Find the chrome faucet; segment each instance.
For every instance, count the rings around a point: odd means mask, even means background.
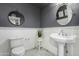
[[[62,30],[60,30],[59,35],[63,35],[62,36],[64,35],[64,31]]]
[[[59,35],[66,36],[67,36],[67,33],[64,32],[64,30],[60,30]]]

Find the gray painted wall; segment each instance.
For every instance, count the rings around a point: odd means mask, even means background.
[[[47,7],[42,9],[41,16],[41,27],[63,27],[57,23],[56,18],[56,13],[57,9],[55,4],[53,4],[55,3],[51,4]],[[65,26],[78,26],[79,24],[79,4],[75,3],[73,3],[72,2],[71,7],[73,14],[74,14],[70,23]]]
[[[10,3],[11,4],[5,3],[7,4],[3,3],[5,4],[1,3],[3,4],[0,3],[0,27],[14,27],[14,24],[13,26],[10,22],[9,24],[8,17],[9,12],[16,10],[17,10],[24,15],[25,19],[25,22],[23,23],[24,24],[18,27],[31,27],[32,29],[32,27],[36,28],[40,27],[40,9],[36,7],[26,3],[27,4],[17,3],[19,4],[15,3],[17,4],[13,3],[14,4]]]
[[[13,3],[7,4],[8,3],[4,4],[6,3],[2,4],[4,3],[1,4],[0,2],[0,27],[16,27],[10,23],[9,24],[8,17],[9,12],[16,10],[17,10],[24,15],[25,19],[25,22],[20,26],[18,27],[29,27],[33,28],[46,27],[63,27],[57,23],[56,18],[56,13],[57,9],[55,4],[53,3],[46,7],[42,9],[39,8],[35,6],[31,6],[33,5],[26,3],[27,4],[22,3],[24,4],[20,3],[16,4],[18,3],[14,4],[11,4]],[[72,21],[67,25],[65,26],[78,26],[79,24],[79,19],[78,21],[79,15],[79,6],[78,8],[79,4],[75,3],[77,4],[71,4],[71,6],[72,10],[75,15],[73,15]]]

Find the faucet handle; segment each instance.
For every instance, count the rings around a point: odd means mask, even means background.
[[[60,30],[59,35],[63,35],[61,36],[65,35],[64,31],[62,30]]]

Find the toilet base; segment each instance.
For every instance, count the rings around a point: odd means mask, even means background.
[[[24,56],[25,54],[26,53],[19,54],[15,54],[11,53],[11,56]]]

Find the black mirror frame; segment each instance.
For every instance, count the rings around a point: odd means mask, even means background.
[[[17,26],[21,26],[24,22],[25,20],[23,14],[22,14],[18,11],[11,11],[8,15],[8,19],[9,23],[11,23],[13,25]],[[14,13],[18,14],[16,16],[20,17],[21,19],[22,20],[20,25],[14,24],[10,21],[9,16],[12,14]]]

